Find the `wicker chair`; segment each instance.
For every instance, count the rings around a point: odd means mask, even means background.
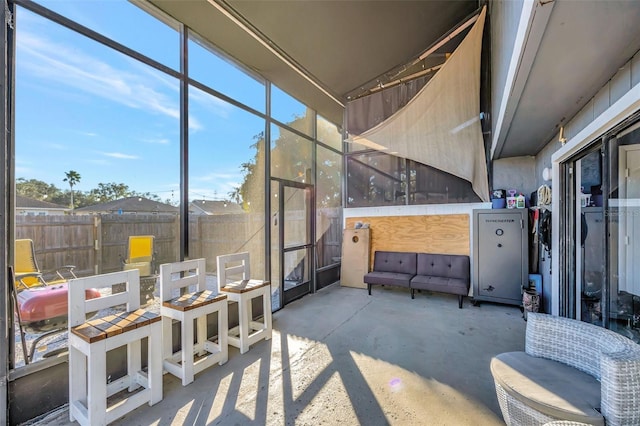
[[[607,329],[575,320],[536,313],[529,313],[527,322],[525,352],[513,352],[501,354],[491,360],[491,371],[494,378],[498,401],[505,421],[510,426],[525,425],[598,424],[610,426],[640,425],[640,346],[629,339]],[[556,423],[563,420],[570,423]]]

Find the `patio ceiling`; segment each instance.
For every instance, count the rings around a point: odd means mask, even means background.
[[[494,158],[535,155],[550,141],[557,138],[560,128],[575,116],[606,83],[640,48],[640,1],[593,1],[553,0],[549,2],[537,2],[514,82],[503,99],[508,99],[503,125],[494,134]]]
[[[228,54],[250,67],[330,120],[342,123],[344,105],[351,96],[357,96],[378,83],[377,79],[389,71],[413,60],[476,10],[479,1],[405,1],[199,0],[184,1],[166,0],[149,0],[157,7],[185,24]],[[493,158],[498,158],[537,154],[558,133],[559,127],[571,119],[607,81],[640,48],[640,2],[623,0],[614,2],[596,1],[549,0],[535,3],[537,9],[519,62],[514,83],[507,91],[504,120],[493,136]],[[432,60],[437,62],[458,43],[437,51]]]
[[[442,0],[420,1],[318,1],[196,0],[186,1],[164,0],[150,0],[154,5],[186,25],[225,52],[256,71],[330,120],[341,124],[346,99],[377,83],[376,78],[393,69],[413,60],[478,8],[478,1],[452,1]],[[430,59],[442,62],[446,51],[453,51],[452,46],[448,45]],[[257,33],[257,38],[244,30],[243,26]],[[289,65],[294,64],[301,72]]]

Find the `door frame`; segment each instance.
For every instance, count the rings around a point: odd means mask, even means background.
[[[285,179],[272,177],[270,180],[278,183],[278,231],[277,229],[278,236],[279,286],[280,310],[289,303],[315,291],[315,244],[314,240],[315,218],[315,200],[314,185]],[[307,226],[307,241],[303,244],[289,247],[285,247],[284,235],[285,227],[285,199],[284,195],[286,187],[306,190],[306,195],[305,202],[307,209],[307,219],[305,222]],[[285,254],[289,252],[297,251],[305,249],[308,250],[306,254],[309,266],[308,279],[291,289],[285,291],[285,282],[284,278],[285,272]]]

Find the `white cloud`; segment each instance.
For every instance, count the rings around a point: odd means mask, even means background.
[[[130,71],[122,68],[116,68],[104,60],[67,44],[57,43],[23,29],[16,40],[21,56],[19,66],[41,79],[60,85],[74,88],[83,92],[109,100],[131,108],[154,112],[175,119],[179,119],[180,113],[178,95],[179,88],[177,79],[170,80],[157,71],[153,71],[133,60],[128,60],[132,66]],[[202,129],[202,124],[192,116],[189,126],[192,130]]]
[[[193,88],[189,92],[189,101],[196,103],[201,107],[217,116],[227,119],[229,116],[229,112],[232,106],[225,101],[224,101],[198,89]],[[194,117],[190,117],[190,122],[194,120],[198,121]]]
[[[127,160],[139,159],[139,157],[134,155],[127,154],[116,152],[102,152],[99,154],[101,154],[108,157],[119,159],[129,159]]]

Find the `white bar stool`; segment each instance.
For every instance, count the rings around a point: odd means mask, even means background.
[[[238,302],[239,325],[229,330],[228,343],[233,346],[239,348],[241,354],[246,353],[251,345],[263,339],[268,341],[272,336],[272,320],[270,283],[267,281],[250,279],[250,261],[248,252],[217,256],[218,291],[222,294],[226,294],[229,301]],[[252,313],[252,299],[262,296],[263,302],[263,312],[262,321],[254,321]],[[241,275],[242,279],[238,281],[227,282],[227,275]],[[226,266],[233,263],[235,266]]]
[[[160,265],[160,287],[163,345],[164,369],[182,380],[182,385],[185,386],[194,381],[194,375],[217,363],[221,365],[228,361],[227,335],[228,331],[228,308],[226,295],[215,295],[213,291],[206,290],[206,259],[196,259]],[[207,339],[207,315],[215,313],[218,317],[218,344]],[[174,354],[172,340],[173,320],[180,321],[181,333],[181,349]],[[192,291],[172,298],[173,290],[184,289],[191,291],[190,286],[194,287]],[[194,345],[194,319],[197,323],[196,341]]]
[[[82,425],[105,425],[112,422],[145,403],[152,405],[162,400],[162,361],[161,357],[162,343],[160,316],[140,308],[139,270],[131,270],[70,280],[69,287],[69,414],[71,422],[75,420]],[[127,374],[123,377],[107,383],[106,359],[107,351],[127,345]],[[125,291],[92,299],[86,300],[85,291],[90,288],[111,287],[125,283]],[[86,321],[87,313],[95,312],[126,303],[126,312],[114,314]],[[141,340],[148,337],[148,364],[146,373],[141,367]],[[107,406],[107,398],[125,389],[131,393],[124,398]],[[134,393],[140,387],[145,388]]]

